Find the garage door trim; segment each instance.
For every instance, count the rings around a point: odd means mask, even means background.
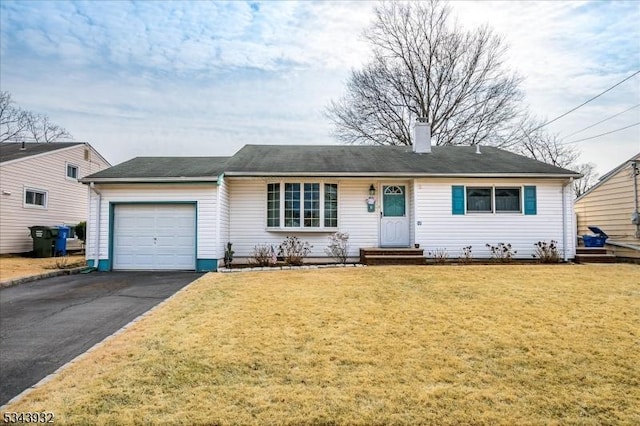
[[[108,270],[113,270],[114,264],[114,242],[115,232],[114,228],[115,222],[115,214],[116,206],[125,205],[192,205],[194,208],[195,221],[194,228],[194,263],[191,269],[195,271],[197,267],[198,258],[197,254],[198,240],[198,214],[197,201],[143,201],[137,202],[109,202],[109,231]]]

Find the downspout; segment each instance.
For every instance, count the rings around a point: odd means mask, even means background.
[[[570,178],[566,185],[562,185],[562,225],[563,231],[562,229],[563,255],[563,261],[566,262],[568,261],[567,244],[567,222],[568,222],[567,218],[566,205],[567,201],[566,188],[573,183],[573,178]]]
[[[634,192],[634,200],[635,212],[634,216],[636,221],[636,230],[635,234],[636,238],[640,238],[640,216],[638,194],[638,176],[640,172],[637,161],[633,161],[631,164],[633,169],[632,174],[633,172]]]
[[[96,189],[94,182],[91,182],[90,185],[91,190],[98,196],[97,204],[96,219],[96,228],[95,247],[94,252],[95,258],[93,267],[98,270],[99,261],[100,239],[100,227],[101,205],[101,192]]]

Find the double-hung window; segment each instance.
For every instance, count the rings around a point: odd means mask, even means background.
[[[320,182],[279,182],[267,184],[267,228],[291,228],[314,229],[337,228],[338,205],[337,184]]]

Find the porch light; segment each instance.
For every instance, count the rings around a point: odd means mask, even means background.
[[[369,195],[373,197],[374,195],[375,197],[375,192],[376,192],[375,188],[373,184],[371,184],[369,190]]]

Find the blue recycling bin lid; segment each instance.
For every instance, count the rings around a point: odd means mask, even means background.
[[[588,226],[588,229],[595,234],[603,237],[608,238],[608,235],[598,227],[596,226]]]

